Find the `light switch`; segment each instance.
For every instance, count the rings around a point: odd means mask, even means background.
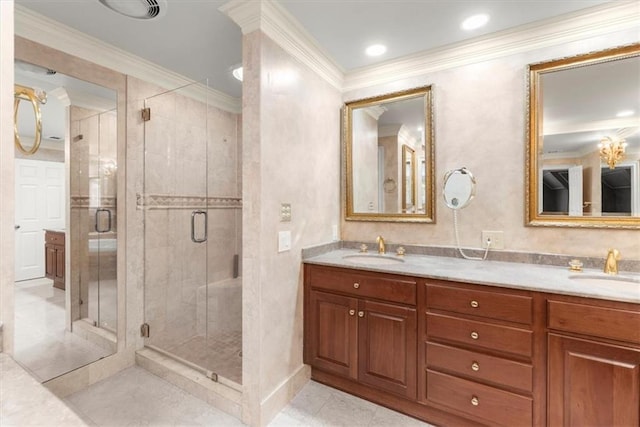
[[[280,221],[283,222],[290,222],[291,220],[291,215],[292,213],[291,208],[291,204],[289,203],[281,203],[280,216]]]
[[[287,251],[291,249],[291,231],[280,231],[278,234],[278,252],[283,252]]]

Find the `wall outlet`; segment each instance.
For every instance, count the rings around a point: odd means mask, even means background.
[[[291,231],[280,231],[278,234],[278,252],[283,252],[287,251],[291,249]]]
[[[338,241],[339,239],[339,237],[338,226],[334,224],[333,226],[332,224],[332,240],[334,241]]]
[[[504,249],[504,231],[482,231],[482,248],[487,248],[487,243],[490,238],[491,243],[490,249]]]

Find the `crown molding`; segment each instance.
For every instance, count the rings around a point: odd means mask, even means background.
[[[168,89],[183,87],[195,83],[184,76],[169,70],[72,28],[34,12],[23,6],[15,3],[15,34],[22,37],[81,58],[116,71]],[[182,89],[182,93],[226,111],[237,113],[241,113],[241,100],[209,87],[201,83],[196,83],[187,88]]]
[[[278,3],[272,0],[233,0],[218,8],[240,26],[243,34],[248,34],[259,29],[286,51],[311,69],[322,78],[338,90],[342,90],[344,78],[344,71],[295,18]]]
[[[626,2],[618,2],[597,6],[581,11],[522,26],[440,48],[431,50],[351,71],[345,74],[343,92],[370,87],[441,70],[457,67],[533,50],[553,46],[633,28],[640,28],[640,2],[634,0]]]

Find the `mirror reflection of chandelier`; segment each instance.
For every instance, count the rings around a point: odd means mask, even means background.
[[[598,145],[599,150],[601,159],[607,163],[610,169],[615,169],[615,165],[625,157],[625,151],[627,144],[624,139],[613,139],[607,136],[600,141]]]

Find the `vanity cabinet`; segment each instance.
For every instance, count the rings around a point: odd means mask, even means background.
[[[629,304],[582,300],[555,297],[548,300],[548,336],[549,426],[640,426],[640,310],[635,306]]]
[[[383,391],[411,399],[416,399],[416,310],[415,305],[416,284],[414,280],[399,276],[366,273],[343,269],[315,266],[306,266],[305,293],[305,362],[324,372],[347,378]]]
[[[311,366],[313,379],[431,423],[444,426],[640,426],[640,305],[589,298],[363,271],[352,269],[305,264],[304,359]]]
[[[59,289],[65,290],[65,233],[61,231],[45,230],[45,277],[54,281],[53,286]]]
[[[423,295],[425,312],[421,313],[422,321],[420,332],[422,347],[421,364],[420,399],[425,403],[454,412],[482,423],[507,426],[534,425],[534,349],[539,348],[540,334],[534,332],[534,303],[532,294],[495,289],[450,282],[431,280],[426,283]]]

